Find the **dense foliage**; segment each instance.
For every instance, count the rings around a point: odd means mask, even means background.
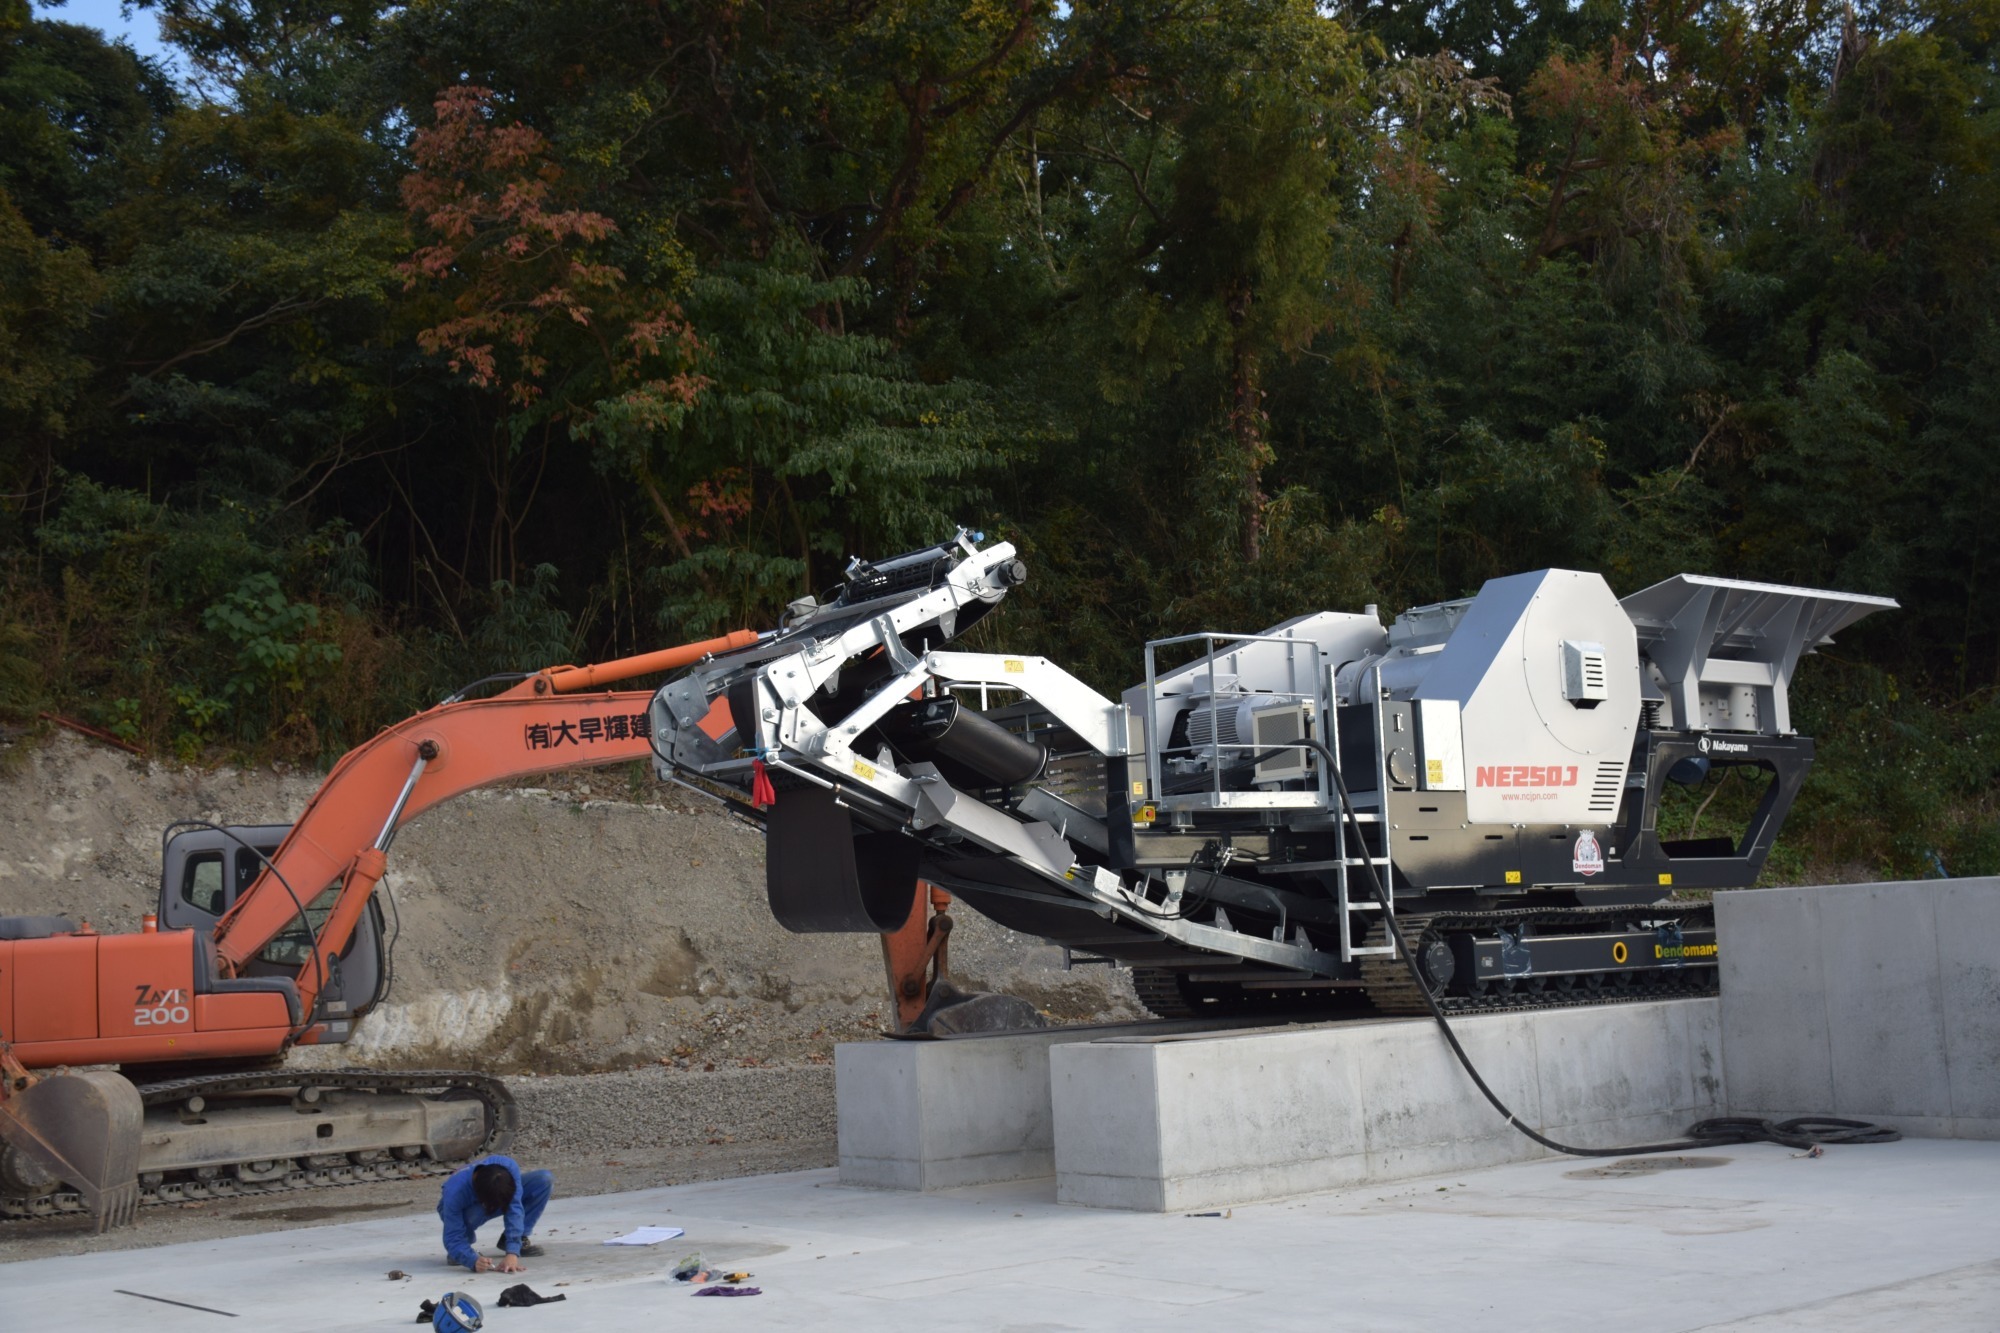
[[[15,0],[0,0],[0,709],[18,721],[56,710],[157,750],[324,758],[475,675],[633,651],[772,617],[788,599],[834,582],[845,557],[935,541],[957,520],[1018,542],[1034,574],[992,633],[1122,685],[1149,633],[1258,627],[1307,607],[1403,606],[1472,591],[1488,576],[1551,565],[1602,569],[1622,593],[1683,569],[1892,595],[1903,601],[1806,667],[1795,710],[1824,753],[1780,870],[2000,871],[2000,523],[2000,0],[1829,0],[1312,1],[1308,0],[151,0],[185,75]]]

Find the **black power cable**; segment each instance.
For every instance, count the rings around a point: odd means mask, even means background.
[[[1825,1143],[1880,1143],[1900,1140],[1900,1132],[1868,1122],[1828,1117],[1805,1117],[1776,1123],[1751,1117],[1720,1117],[1697,1122],[1683,1139],[1658,1143],[1602,1148],[1579,1147],[1556,1141],[1521,1121],[1488,1085],[1463,1048],[1395,923],[1390,896],[1367,852],[1367,843],[1350,795],[1331,751],[1318,741],[1301,742],[1320,754],[1339,796],[1343,812],[1356,839],[1371,886],[1384,915],[1385,928],[1447,1044],[1472,1082],[1507,1123],[1529,1139],[1555,1152],[1577,1157],[1609,1157],[1683,1151],[1729,1144],[1766,1141],[1804,1150]]]
[[[395,975],[394,950],[400,939],[401,930],[399,906],[386,869],[379,886],[384,892],[389,902],[393,919],[393,929],[384,946],[384,973],[377,993],[370,1005],[371,1009],[385,1001],[392,992]]]
[[[491,683],[516,683],[533,678],[538,672],[503,672],[488,675],[472,682],[440,700],[437,706],[441,707],[463,701],[474,690]]]

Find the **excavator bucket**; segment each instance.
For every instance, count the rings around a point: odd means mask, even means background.
[[[131,1222],[138,1203],[137,1167],[144,1107],[136,1087],[124,1077],[107,1070],[48,1075],[0,1101],[0,1138],[25,1167],[70,1186],[81,1195],[99,1232]]]

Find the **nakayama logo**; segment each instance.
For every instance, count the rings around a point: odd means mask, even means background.
[[[1516,788],[1556,788],[1577,786],[1579,778],[1579,767],[1574,765],[1558,766],[1479,766],[1476,771],[1475,785],[1479,787]]]
[[[1705,735],[1698,740],[1698,749],[1704,753],[1714,752],[1721,753],[1748,753],[1750,748],[1747,744],[1715,739]]]

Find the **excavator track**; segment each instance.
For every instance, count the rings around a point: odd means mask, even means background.
[[[503,1082],[490,1076],[466,1071],[419,1071],[391,1074],[360,1070],[298,1071],[272,1070],[181,1078],[137,1085],[145,1107],[175,1105],[193,1097],[214,1098],[257,1092],[307,1089],[416,1094],[468,1094],[486,1107],[487,1137],[467,1156],[441,1162],[423,1155],[422,1144],[399,1148],[374,1161],[330,1161],[302,1152],[291,1160],[292,1169],[266,1180],[244,1180],[225,1173],[241,1163],[140,1175],[140,1207],[169,1205],[208,1199],[259,1197],[379,1181],[450,1175],[467,1161],[511,1147],[518,1124],[518,1107]],[[86,1213],[83,1197],[72,1191],[59,1191],[29,1199],[0,1197],[0,1221],[25,1221]]]
[[[1714,994],[1719,970],[1711,963],[1563,976],[1524,976],[1474,994],[1433,991],[1439,1008],[1447,1014],[1460,1014],[1592,1006]],[[1555,927],[1567,932],[1615,931],[1639,919],[1651,923],[1674,921],[1685,927],[1707,928],[1713,925],[1713,908],[1705,903],[1646,907],[1588,908],[1541,908],[1398,915],[1394,920],[1407,951],[1421,959],[1432,944],[1460,932],[1523,926]],[[1377,1012],[1386,1015],[1428,1015],[1430,1011],[1401,953],[1366,957],[1362,964],[1362,982]],[[1376,946],[1389,942],[1384,924],[1378,922],[1370,931],[1365,943]]]
[[[1183,995],[1174,970],[1160,968],[1133,968],[1132,977],[1135,992],[1142,1005],[1156,1017],[1164,1019],[1183,1019],[1193,1017],[1195,1013],[1194,1007]]]

